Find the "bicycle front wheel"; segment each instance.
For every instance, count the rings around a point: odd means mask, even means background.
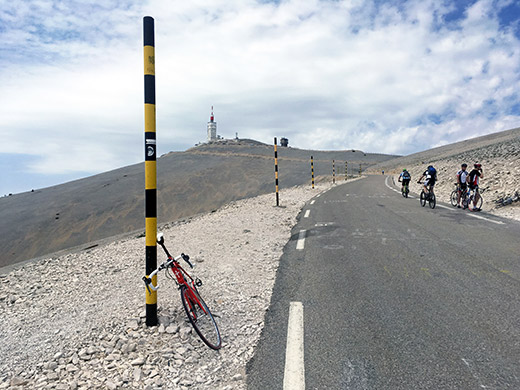
[[[211,312],[197,290],[193,287],[181,286],[181,299],[188,318],[193,327],[203,342],[212,349],[217,350],[221,348],[221,336],[216,322]]]
[[[462,196],[462,204],[464,209],[468,208],[468,204],[469,206],[470,199],[467,195],[467,193],[463,193]]]
[[[429,205],[431,209],[434,209],[436,205],[436,199],[435,194],[431,193],[430,196],[429,201]]]
[[[480,210],[482,208],[483,200],[482,195],[479,194],[479,198],[475,205],[473,204],[474,198],[474,196],[472,196],[469,204],[469,207],[475,207]]]
[[[454,190],[451,194],[450,198],[451,204],[454,207],[456,207],[458,203],[458,191],[456,190]]]
[[[426,195],[423,190],[420,195],[420,203],[422,207],[424,207],[426,203]]]

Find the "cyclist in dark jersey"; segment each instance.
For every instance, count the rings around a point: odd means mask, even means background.
[[[474,192],[473,206],[472,211],[480,211],[480,209],[476,207],[476,205],[480,197],[478,189],[479,185],[479,179],[483,178],[483,174],[481,164],[476,163],[473,170],[469,174],[467,180],[469,189]]]
[[[419,184],[421,184],[421,180],[425,177],[425,180],[423,184],[424,190],[424,191],[427,195],[427,199],[428,197],[429,199],[430,191],[428,187],[429,185],[433,193],[433,188],[435,184],[437,177],[435,168],[431,165],[430,165],[418,181]]]

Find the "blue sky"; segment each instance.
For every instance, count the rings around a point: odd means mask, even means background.
[[[0,139],[0,196],[45,187],[143,161],[144,146],[142,18],[149,15],[155,18],[156,62],[157,135],[159,154],[186,149],[205,139],[210,107],[214,106],[220,136],[252,138],[271,144],[273,137],[287,137],[293,147],[331,150],[356,148],[371,152],[406,154],[457,141],[520,126],[520,5],[514,0],[440,1],[328,0],[268,1],[241,0],[145,1],[82,1],[35,0],[1,3],[0,8]]]

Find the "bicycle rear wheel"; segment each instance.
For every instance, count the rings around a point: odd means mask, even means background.
[[[426,203],[426,195],[423,190],[420,195],[420,203],[422,207],[424,207]]]
[[[181,299],[188,318],[193,327],[203,342],[211,348],[217,350],[221,348],[221,336],[216,322],[211,312],[197,290],[193,287],[181,286]]]
[[[480,209],[482,209],[483,201],[482,195],[479,192],[479,201],[477,203],[477,207]]]
[[[459,191],[455,190],[451,193],[450,198],[451,206],[456,207],[458,203],[458,192]]]
[[[429,199],[429,205],[431,209],[434,209],[436,205],[436,198],[434,193],[431,193]]]

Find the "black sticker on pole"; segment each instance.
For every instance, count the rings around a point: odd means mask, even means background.
[[[156,133],[154,132],[145,132],[145,161],[155,161],[156,159]]]

